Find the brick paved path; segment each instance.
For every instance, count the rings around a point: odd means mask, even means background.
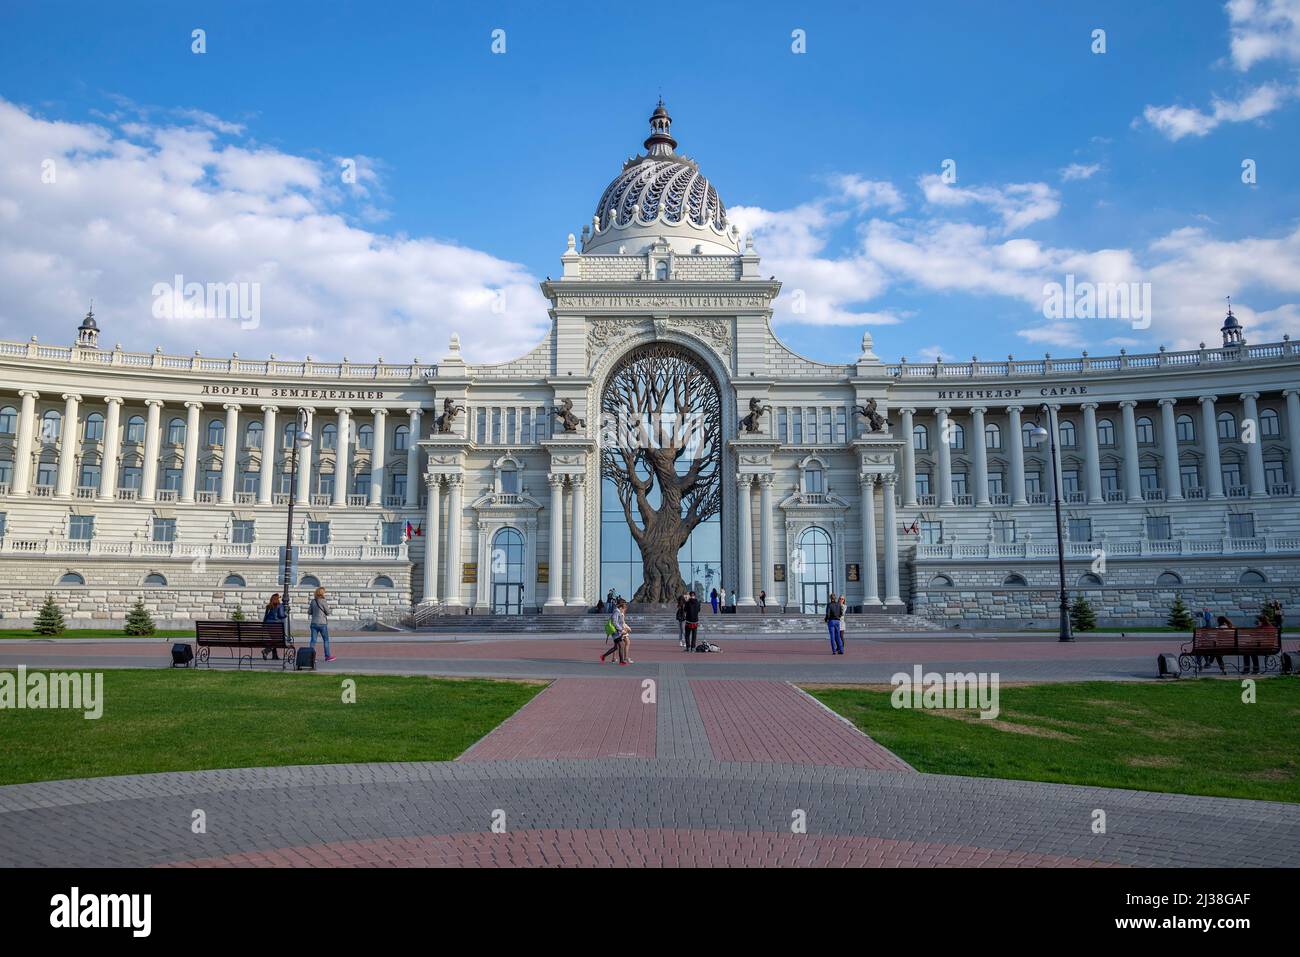
[[[1006,681],[1015,676],[1136,678],[1148,674],[1158,643],[1089,642],[1063,647],[1047,642],[926,641],[855,643],[848,656],[831,658],[818,640],[727,641],[723,655],[682,655],[673,642],[640,641],[635,666],[600,666],[591,660],[592,641],[529,640],[440,643],[359,642],[339,649],[347,669],[464,674],[525,674],[558,680],[454,762],[266,768],[132,776],[0,787],[0,864],[97,866],[458,865],[920,865],[1051,866],[1117,865],[1300,866],[1300,816],[1293,805],[921,774],[786,682],[790,680],[882,680],[915,662],[941,670],[999,670]],[[138,666],[158,661],[159,645],[2,643],[0,665],[54,663],[63,668]],[[207,812],[208,832],[197,836],[189,828],[195,808]],[[1091,832],[1096,808],[1107,811],[1107,834]]]

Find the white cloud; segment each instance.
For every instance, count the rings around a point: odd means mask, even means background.
[[[1300,63],[1300,0],[1230,0],[1226,5],[1230,23],[1230,53],[1233,64],[1239,70],[1245,71],[1261,61],[1275,58]]]
[[[1173,142],[1187,136],[1204,136],[1222,124],[1244,122],[1258,119],[1276,110],[1294,95],[1294,90],[1272,83],[1265,83],[1251,90],[1239,99],[1234,101],[1213,97],[1210,111],[1176,106],[1146,106],[1143,115],[1147,122]]]
[[[1001,187],[984,186],[963,188],[947,183],[937,174],[925,174],[917,180],[929,204],[941,207],[961,207],[974,205],[987,207],[1001,217],[1005,231],[1012,232],[1036,222],[1054,217],[1060,209],[1059,195],[1053,188],[1042,182],[1008,184]]]
[[[1071,163],[1059,171],[1061,179],[1066,182],[1089,179],[1101,170],[1101,163],[1087,164]]]
[[[22,339],[37,331],[46,341],[68,342],[91,296],[107,343],[145,351],[157,343],[177,352],[199,346],[208,356],[225,354],[335,357],[437,360],[444,352],[451,332],[458,331],[470,360],[487,361],[512,358],[544,335],[550,319],[535,280],[522,266],[448,241],[390,235],[360,227],[355,220],[383,216],[373,202],[383,197],[378,160],[357,156],[358,184],[342,183],[338,166],[257,144],[244,137],[244,127],[197,111],[149,111],[124,105],[101,124],[53,122],[0,98],[0,336]],[[152,288],[178,274],[199,283],[259,282],[262,320],[257,328],[242,329],[238,320],[204,318],[155,319]],[[55,183],[40,181],[45,159],[54,162]]]
[[[906,205],[900,193],[894,185],[887,181],[876,181],[868,180],[853,174],[840,174],[832,178],[832,183],[844,197],[854,201],[859,212],[865,212],[874,208],[883,208],[892,213],[897,213],[903,210]]]

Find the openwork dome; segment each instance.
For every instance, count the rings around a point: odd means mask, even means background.
[[[668,237],[681,252],[692,252],[697,244],[702,252],[739,252],[739,233],[729,225],[722,200],[694,161],[676,152],[677,141],[671,136],[671,119],[661,100],[650,120],[651,134],[644,144],[647,153],[630,159],[602,194],[590,226],[584,230],[584,252],[611,245],[623,246],[626,253],[641,253],[641,240],[650,241],[659,236]]]

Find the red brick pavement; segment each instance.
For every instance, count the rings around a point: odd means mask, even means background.
[[[504,834],[467,833],[327,843],[319,845],[262,850],[162,865],[169,867],[523,867],[550,866],[777,867],[781,866],[900,867],[1091,867],[1114,866],[1088,859],[962,845],[852,836],[709,830],[635,828],[631,829],[568,829],[521,831]]]
[[[505,722],[464,753],[458,761],[479,761],[521,759],[590,759],[621,756],[654,757],[656,752],[656,705],[642,703],[641,679],[565,678],[558,679]]]
[[[904,761],[788,684],[766,681],[720,680],[691,680],[691,684],[714,757],[722,761],[811,764],[902,771],[912,770]]]

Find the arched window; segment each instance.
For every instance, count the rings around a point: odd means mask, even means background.
[[[283,447],[290,450],[293,446],[298,433],[298,424],[295,422],[291,422],[285,425],[283,432]]]
[[[222,587],[227,588],[242,588],[246,587],[246,580],[241,576],[233,573],[226,576],[223,580]]]
[[[1027,580],[1021,575],[1017,573],[1011,573],[1006,576],[1002,583],[1003,587],[1027,587]]]
[[[829,534],[821,527],[813,526],[804,530],[799,539],[798,549],[795,555],[800,592],[796,597],[802,609],[805,613],[823,611],[834,588],[832,545]]]
[[[1069,421],[1060,421],[1058,426],[1059,434],[1059,442],[1062,447],[1074,447],[1076,444],[1076,430],[1074,424]]]
[[[955,450],[964,450],[965,446],[965,435],[964,428],[959,424],[949,419],[950,427],[950,447]]]
[[[1280,433],[1280,423],[1278,413],[1272,409],[1265,409],[1260,412],[1260,434],[1263,436],[1278,436]]]
[[[375,578],[371,583],[370,588],[379,588],[390,589],[394,587],[393,580],[387,576],[381,575]]]
[[[914,449],[918,451],[926,451],[928,448],[928,431],[925,425],[918,424],[913,427],[913,441]]]
[[[299,582],[299,587],[306,588],[313,588],[320,587],[320,582],[318,578],[312,575],[303,575]]]
[[[246,447],[252,449],[261,449],[263,446],[263,423],[256,421],[249,423],[246,429],[245,440]]]
[[[518,614],[522,613],[524,571],[524,538],[517,529],[507,527],[499,530],[493,538],[490,564],[492,577],[492,607],[495,614]]]
[[[145,420],[142,416],[134,415],[129,418],[125,430],[125,441],[129,443],[143,443],[145,436]]]
[[[225,433],[225,427],[223,421],[214,419],[209,422],[207,429],[207,442],[210,447],[219,447],[224,445]]]
[[[187,428],[186,423],[182,418],[174,418],[168,423],[167,436],[167,442],[172,445],[182,445],[185,441]]]
[[[1106,446],[1113,446],[1115,443],[1115,432],[1113,422],[1108,419],[1102,419],[1097,421],[1097,432],[1099,445]]]
[[[1024,421],[1021,426],[1022,446],[1026,449],[1036,448],[1035,431],[1038,427],[1036,422],[1030,421]]]
[[[993,423],[989,423],[984,427],[986,449],[996,450],[1001,448],[1001,431],[999,426]]]
[[[159,573],[154,572],[145,576],[142,584],[146,587],[166,587],[167,583],[166,577]]]
[[[321,429],[320,436],[320,446],[322,450],[331,450],[337,448],[337,428],[335,424],[331,423],[326,425]]]
[[[85,579],[81,574],[74,572],[66,572],[60,578],[57,584],[65,586],[80,586],[85,585]]]
[[[1237,434],[1237,428],[1235,416],[1230,412],[1224,411],[1217,414],[1217,426],[1219,439],[1235,439]]]
[[[500,491],[504,494],[518,494],[520,489],[519,476],[519,470],[512,464],[506,464],[499,471]]]
[[[0,434],[12,434],[16,431],[17,413],[15,407],[10,406],[6,406],[0,409]]]
[[[1239,584],[1246,585],[1255,585],[1268,583],[1266,577],[1261,573],[1252,569],[1248,569],[1242,573],[1239,579]]]
[[[84,439],[87,441],[102,441],[104,437],[104,417],[100,413],[96,412],[90,414],[86,419],[84,429]]]
[[[803,470],[803,489],[806,494],[823,494],[825,490],[824,473],[820,465],[813,464]]]
[[[1102,580],[1098,575],[1091,573],[1085,573],[1078,578],[1077,582],[1077,586],[1081,588],[1096,588],[1102,586]]]
[[[954,587],[953,580],[946,575],[939,574],[932,577],[929,582],[929,588],[950,588]]]
[[[1190,415],[1182,414],[1177,417],[1176,422],[1176,432],[1178,441],[1183,442],[1190,442],[1195,441],[1195,425],[1194,420]]]
[[[393,447],[395,451],[403,451],[408,449],[410,429],[405,425],[400,425],[395,429],[394,436]]]
[[[1178,574],[1170,571],[1162,572],[1156,580],[1156,586],[1176,586],[1182,584],[1182,579]]]
[[[1143,416],[1136,419],[1136,434],[1137,442],[1141,443],[1150,444],[1154,442],[1154,432],[1152,420],[1148,417]]]
[[[366,424],[360,426],[357,430],[357,445],[358,449],[367,450],[372,449],[374,445],[374,428],[370,425]]]
[[[52,443],[57,441],[61,433],[62,417],[61,413],[56,410],[49,410],[42,415],[40,441],[47,443]]]

